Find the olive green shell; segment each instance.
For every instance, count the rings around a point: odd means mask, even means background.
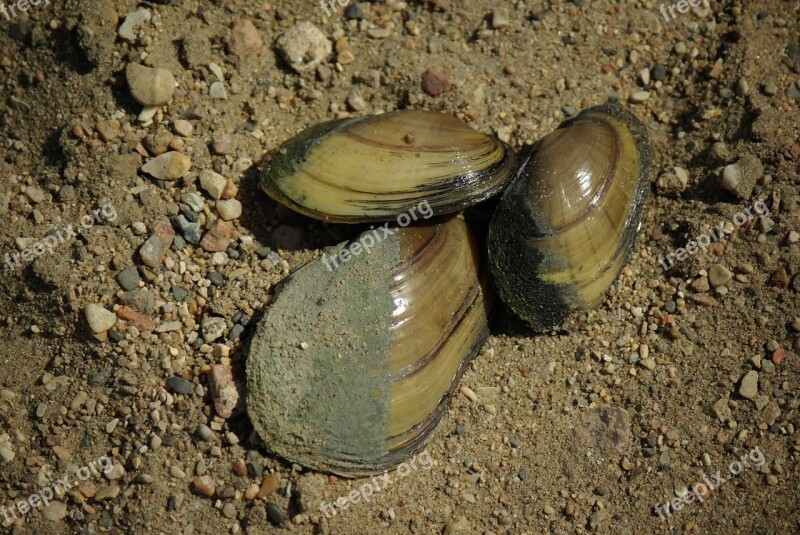
[[[519,317],[538,328],[558,325],[573,310],[591,307],[599,303],[620,272],[632,249],[644,210],[650,168],[651,152],[644,126],[630,113],[616,106],[606,105],[586,110],[541,140],[528,151],[518,172],[504,193],[490,224],[489,235],[489,257],[491,273],[501,299]]]
[[[267,194],[277,201],[307,216],[327,221],[348,223],[388,221],[424,202],[429,203],[434,215],[453,213],[487,199],[501,191],[513,173],[517,161],[514,152],[502,142],[477,131],[450,115],[427,111],[407,110],[371,116],[325,122],[307,129],[285,143],[267,159],[262,167],[260,185]]]
[[[268,449],[286,459],[308,467],[349,477],[383,472],[422,448],[423,441],[439,420],[462,373],[487,338],[489,303],[479,274],[480,252],[463,219],[452,217],[446,221],[396,229],[388,237],[383,230],[369,230],[348,245],[350,256],[343,260],[343,244],[303,266],[292,275],[259,322],[249,349],[247,411],[252,423]]]

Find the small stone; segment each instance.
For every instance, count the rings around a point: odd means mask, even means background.
[[[140,280],[140,277],[137,269],[133,267],[128,267],[117,274],[116,279],[122,289],[128,291],[138,288]]]
[[[236,508],[234,504],[230,502],[227,502],[223,507],[223,511],[222,509],[223,514],[225,517],[230,519],[235,518],[236,514]]]
[[[346,7],[345,12],[345,17],[349,20],[359,20],[363,18],[363,9],[360,3],[356,2],[353,2]]]
[[[203,475],[196,478],[193,482],[193,490],[197,493],[204,496],[211,497],[214,495],[216,488],[213,478],[207,475]]]
[[[170,220],[175,227],[182,235],[186,241],[194,245],[199,244],[201,239],[201,231],[199,225],[196,223],[188,221],[185,215],[181,214],[174,217]]]
[[[107,480],[112,481],[119,479],[124,476],[126,472],[123,466],[119,463],[115,463],[112,467],[103,473],[103,475]]]
[[[165,251],[169,249],[172,244],[175,237],[175,231],[169,219],[165,216],[155,221],[152,226],[154,235],[157,236],[162,245],[162,246]]]
[[[209,170],[205,170],[201,172],[200,179],[200,185],[212,198],[216,200],[220,199],[225,188],[226,184],[226,179],[217,173]]]
[[[42,202],[45,198],[44,193],[38,188],[31,186],[27,186],[24,191],[25,195],[30,201],[34,203],[38,203]]]
[[[443,531],[443,535],[473,535],[471,527],[468,521],[465,516],[460,516],[457,520],[453,522],[449,522],[445,527]],[[555,511],[552,512],[555,514]]]
[[[709,72],[708,77],[714,79],[718,79],[723,72],[724,62],[722,58],[718,58],[712,68]]]
[[[776,348],[772,353],[771,358],[772,362],[776,365],[782,365],[786,358],[786,351],[782,348]]]
[[[737,162],[726,166],[723,170],[720,182],[721,187],[733,194],[742,199],[749,199],[758,180],[763,174],[763,165],[757,157],[750,155],[746,155]]]
[[[304,21],[296,24],[279,37],[276,43],[279,52],[292,69],[299,73],[313,70],[325,60],[333,52],[332,44],[319,29],[310,22]]]
[[[193,131],[193,127],[192,123],[186,120],[180,119],[176,119],[173,124],[174,131],[179,135],[186,138],[191,137]]]
[[[153,319],[148,316],[137,311],[125,305],[121,305],[116,312],[118,318],[128,322],[141,332],[153,332],[155,329],[155,323]]]
[[[348,95],[347,99],[347,103],[350,108],[354,111],[362,111],[366,108],[366,104],[363,98],[360,93],[356,88],[352,88]]]
[[[775,82],[771,81],[769,81],[764,85],[763,90],[765,95],[768,96],[775,96],[778,92],[778,87]]]
[[[759,376],[758,372],[751,370],[742,377],[739,389],[739,394],[746,399],[753,399],[758,391],[758,382]]]
[[[700,277],[692,282],[691,286],[696,292],[701,293],[707,293],[709,290],[709,281],[707,277]]]
[[[96,129],[101,140],[105,142],[108,142],[120,136],[121,132],[121,126],[119,121],[115,119],[109,120],[100,120],[96,125]]]
[[[712,411],[715,417],[721,421],[721,422],[725,422],[731,419],[731,411],[729,407],[727,398],[720,398],[712,407]]]
[[[11,462],[15,458],[15,454],[13,450],[8,446],[0,445],[0,462],[7,463]]]
[[[237,219],[242,215],[242,206],[241,202],[235,199],[230,199],[228,200],[218,200],[216,203],[217,210],[221,218],[226,221],[229,221]]]
[[[151,14],[149,10],[142,8],[127,14],[124,21],[118,30],[118,34],[120,38],[131,43],[135,42],[137,40],[136,31],[143,23],[151,20]]]
[[[710,285],[714,288],[721,286],[730,281],[733,275],[726,267],[721,264],[713,264],[708,271],[708,278]]]
[[[157,107],[166,104],[172,96],[176,88],[176,82],[174,77],[170,71],[158,68],[151,68],[135,63],[129,63],[126,69],[126,77],[130,91],[135,100],[147,107]]]
[[[789,276],[785,268],[779,268],[771,274],[769,281],[770,286],[771,286],[783,289],[788,287],[790,282]]]
[[[49,521],[54,522],[60,521],[66,517],[67,511],[67,504],[57,501],[52,501],[42,509],[42,515],[45,519]]]
[[[194,212],[198,213],[202,213],[205,205],[203,198],[199,195],[195,193],[188,192],[181,195],[181,202],[189,206]]]
[[[278,482],[277,477],[273,474],[268,474],[263,480],[258,494],[258,498],[261,499],[265,498],[271,494],[277,488]]]
[[[257,53],[261,51],[263,47],[263,42],[255,25],[249,19],[243,19],[236,22],[232,28],[227,40],[227,49],[229,53],[236,55],[245,55]]]
[[[174,151],[170,151],[152,159],[143,166],[142,170],[157,179],[167,181],[176,180],[182,178],[187,174],[191,167],[191,158],[181,153]]]
[[[510,25],[510,20],[508,14],[505,10],[495,10],[492,14],[491,25],[494,30],[506,28]]]
[[[221,252],[226,250],[232,241],[233,229],[225,221],[217,220],[203,237],[200,242],[200,246],[207,252]]]
[[[199,424],[196,429],[195,432],[198,438],[205,442],[215,442],[216,438],[214,433],[207,425],[203,424]]]
[[[447,74],[431,70],[426,70],[422,76],[422,88],[424,92],[431,96],[437,96],[447,91],[453,86],[449,76]]]
[[[167,385],[169,389],[176,393],[183,395],[187,395],[191,393],[194,389],[194,383],[183,378],[178,376],[174,376],[167,379]]]
[[[213,99],[218,99],[222,100],[227,99],[227,94],[223,83],[219,81],[214,81],[211,85],[209,89],[209,96]]]
[[[231,366],[223,364],[212,364],[208,374],[209,387],[216,412],[218,416],[225,419],[229,418],[236,412],[242,410],[242,402],[244,398],[241,391],[242,383],[234,380],[234,374]]]
[[[271,503],[267,503],[267,515],[269,520],[273,525],[277,526],[281,526],[284,522],[283,515],[280,510],[275,504]]]
[[[202,320],[201,327],[203,339],[206,343],[210,343],[222,337],[226,328],[226,323],[223,317],[207,317]]]
[[[737,94],[741,96],[747,96],[750,91],[749,84],[746,78],[740,77],[737,82],[736,89]]]
[[[86,306],[85,315],[90,328],[96,334],[106,331],[112,327],[113,327],[116,322],[117,318],[115,314],[96,304],[91,303]]]
[[[642,68],[638,73],[639,79],[642,85],[645,86],[649,85],[650,81],[650,75],[651,77],[650,69],[646,68]]]
[[[792,230],[788,233],[787,237],[787,241],[792,244],[797,243],[800,239],[800,233],[797,232],[793,230]]]
[[[120,493],[121,489],[119,485],[113,484],[108,485],[104,485],[99,487],[96,492],[93,499],[97,502],[116,498]]]
[[[630,95],[629,100],[634,103],[640,103],[644,102],[648,100],[650,96],[650,91],[636,91]]]
[[[238,188],[235,183],[231,180],[227,180],[224,188],[222,192],[221,199],[226,200],[235,198],[238,193]]]
[[[159,240],[157,236],[151,236],[142,246],[139,251],[140,258],[145,265],[152,268],[159,268],[162,262],[164,255],[164,250],[160,240]]]

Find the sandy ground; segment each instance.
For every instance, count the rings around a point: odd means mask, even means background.
[[[654,2],[373,2],[324,8],[314,2],[52,0],[0,12],[0,255],[4,255],[0,295],[0,523],[4,532],[25,533],[407,533],[800,533],[799,493],[800,239],[800,4],[794,1],[712,2],[686,13]],[[632,259],[599,309],[576,315],[552,332],[534,333],[506,313],[501,314],[485,347],[465,375],[448,411],[415,463],[377,480],[347,480],[309,471],[265,453],[244,413],[222,418],[208,377],[242,364],[253,325],[288,272],[348,235],[348,230],[297,216],[271,202],[257,187],[257,165],[268,151],[310,124],[343,116],[418,107],[449,113],[520,148],[551,131],[570,114],[611,99],[642,119],[652,139],[656,166],[651,198]],[[129,62],[164,69],[178,82],[162,104],[154,84],[139,89],[158,102],[144,112],[125,70]],[[319,63],[300,73],[281,53],[290,45],[278,37],[304,21],[318,28],[320,44],[305,59]],[[141,167],[167,150],[185,154],[192,165],[176,179],[158,180]],[[725,224],[727,236],[664,271],[658,258]],[[219,225],[220,206],[201,183],[211,170],[228,181],[221,196],[239,199],[243,211]],[[334,516],[324,506],[341,496],[356,501]],[[174,235],[168,218],[180,215],[187,226]],[[428,70],[440,73],[438,89],[423,83]],[[365,502],[357,490],[366,484],[378,488]]]

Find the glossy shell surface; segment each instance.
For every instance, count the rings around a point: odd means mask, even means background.
[[[389,236],[382,230],[369,230],[348,245],[351,254],[345,262],[339,254],[342,244],[297,270],[287,281],[258,324],[249,351],[247,409],[253,425],[269,450],[301,465],[350,477],[377,473],[393,467],[419,449],[440,418],[463,371],[487,337],[489,302],[481,281],[479,248],[462,218],[452,217],[420,226],[395,229]]]
[[[266,160],[261,171],[261,187],[271,197],[298,212],[317,219],[346,223],[388,221],[426,200],[436,215],[453,213],[491,197],[504,189],[516,166],[515,153],[502,142],[479,132],[452,116],[429,111],[407,110],[378,115],[325,122],[307,129],[285,143]]]
[[[588,109],[541,140],[528,151],[517,174],[505,192],[491,221],[489,235],[489,255],[491,270],[500,298],[519,317],[536,327],[549,327],[559,324],[573,310],[591,307],[599,303],[618,275],[630,254],[643,213],[649,175],[651,154],[644,126],[630,113],[617,107],[608,105]]]

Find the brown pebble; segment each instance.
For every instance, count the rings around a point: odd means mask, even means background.
[[[227,40],[227,48],[229,53],[237,55],[243,55],[257,53],[263,48],[263,42],[257,29],[251,21],[247,19],[243,19],[236,22],[231,30]]]
[[[781,268],[772,273],[769,281],[770,285],[775,287],[782,288],[787,288],[789,284],[789,277],[787,271],[783,268]]]
[[[700,277],[692,282],[691,286],[696,292],[701,293],[706,293],[710,290],[709,282],[707,277]]]
[[[175,232],[168,218],[165,216],[154,222],[152,226],[154,235],[159,239],[164,250],[168,250],[172,244],[175,237]]]
[[[258,498],[264,498],[268,496],[277,488],[278,482],[277,477],[273,474],[269,474],[263,478],[261,487],[258,494]]]
[[[196,478],[193,483],[193,488],[196,493],[209,497],[213,496],[216,488],[214,481],[211,477],[207,475],[203,475]]]
[[[782,348],[778,348],[773,351],[771,358],[772,362],[776,365],[781,365],[784,361],[786,357],[786,351]]]
[[[130,322],[135,328],[141,332],[151,332],[155,330],[155,323],[153,319],[145,315],[140,313],[125,305],[121,305],[116,312],[117,317],[123,320]]]
[[[233,230],[229,224],[221,220],[217,220],[203,237],[200,242],[200,246],[207,252],[222,252],[226,250],[232,241]]]
[[[438,72],[431,70],[426,70],[422,76],[422,88],[424,92],[432,96],[437,96],[449,90],[452,86],[452,82],[447,74]]]
[[[84,139],[85,137],[85,133],[83,129],[80,125],[77,125],[73,126],[72,131],[71,131],[73,136],[79,139]]]
[[[715,306],[717,303],[715,299],[705,294],[693,294],[690,298],[692,301],[700,305],[710,307]]]
[[[245,463],[242,459],[237,459],[233,464],[232,468],[235,474],[241,477],[247,475],[247,468]]]
[[[222,192],[220,198],[224,200],[234,199],[238,193],[238,188],[235,183],[231,180],[227,180],[224,187]]]

